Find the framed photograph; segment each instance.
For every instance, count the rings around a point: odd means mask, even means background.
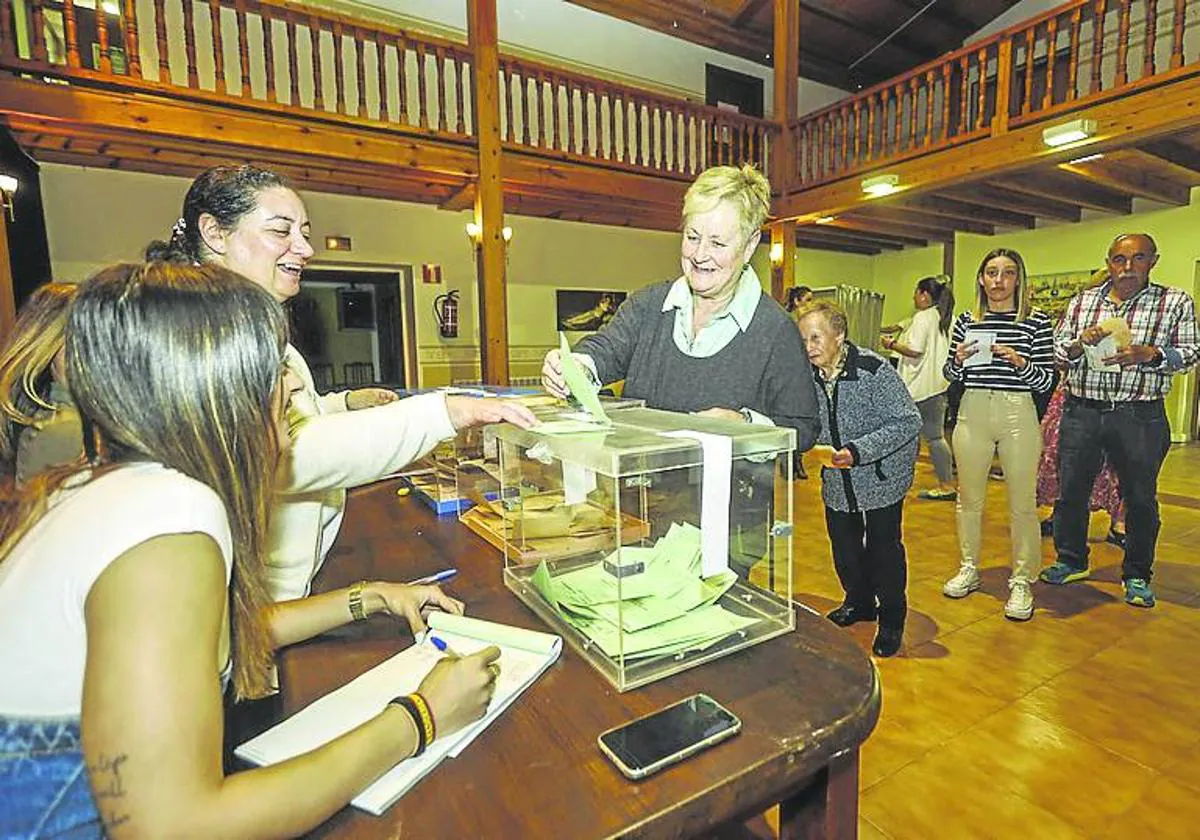
[[[1031,275],[1027,278],[1030,286],[1031,301],[1034,307],[1048,314],[1055,320],[1061,317],[1070,299],[1081,290],[1092,284],[1095,269],[1082,270],[1049,274]]]
[[[608,323],[628,294],[622,291],[556,290],[557,314],[557,329],[561,331],[596,331]]]

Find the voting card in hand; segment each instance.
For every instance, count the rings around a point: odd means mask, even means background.
[[[968,368],[991,364],[993,360],[992,348],[996,341],[996,332],[968,327],[963,343],[975,343],[975,352],[964,360],[963,367]]]

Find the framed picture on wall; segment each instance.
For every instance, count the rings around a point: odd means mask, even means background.
[[[1050,315],[1056,322],[1062,315],[1070,299],[1081,290],[1092,284],[1094,275],[1097,269],[1086,269],[1076,271],[1036,275],[1028,276],[1032,306]]]
[[[557,329],[561,331],[596,331],[608,323],[628,294],[622,291],[556,290],[557,316]]]

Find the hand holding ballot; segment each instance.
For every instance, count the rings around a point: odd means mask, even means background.
[[[990,364],[993,360],[993,350],[996,340],[996,332],[968,327],[965,339],[959,345],[955,353],[955,362],[964,367],[975,367]]]
[[[845,469],[853,466],[853,454],[846,448],[839,449],[823,444],[817,444],[809,451],[816,459],[820,466],[833,469]]]

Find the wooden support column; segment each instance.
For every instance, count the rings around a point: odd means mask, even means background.
[[[771,296],[782,305],[785,291],[795,285],[796,223],[791,220],[770,224]]]
[[[509,380],[506,284],[506,244],[503,238],[503,198],[501,188],[501,142],[499,100],[499,66],[496,0],[467,0],[468,39],[473,58],[472,69],[474,123],[478,146],[478,179],[475,200],[475,221],[482,231],[476,259],[481,343],[481,371],[483,383],[507,385]]]
[[[771,119],[779,126],[776,140],[771,149],[771,178],[775,191],[784,197],[791,191],[795,166],[796,146],[789,127],[796,119],[798,107],[799,51],[799,26],[800,0],[774,0],[774,40],[772,57],[774,62],[774,106]],[[794,236],[790,246],[794,250]]]
[[[0,207],[0,342],[7,341],[14,325],[16,316],[14,279],[12,270],[9,245],[8,221],[8,210],[4,207]]]
[[[954,277],[955,251],[955,241],[953,239],[942,243],[943,252],[942,259],[942,273],[947,276],[953,281]]]

